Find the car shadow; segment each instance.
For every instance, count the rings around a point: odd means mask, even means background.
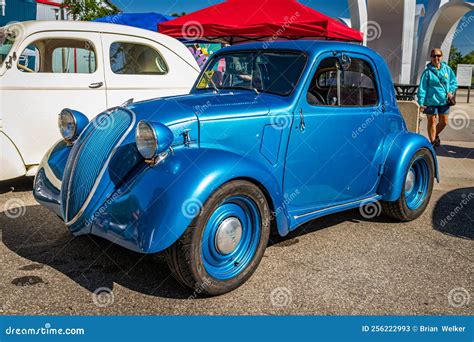
[[[195,293],[174,280],[163,255],[145,255],[128,250],[99,237],[88,235],[76,237],[70,234],[66,226],[56,215],[39,205],[25,207],[22,211],[14,211],[15,218],[8,217],[7,212],[0,213],[0,226],[3,244],[18,255],[31,261],[31,264],[21,266],[18,270],[32,270],[31,276],[27,277],[16,278],[10,280],[12,284],[38,278],[34,273],[34,269],[42,269],[45,265],[55,269],[64,274],[83,287],[93,292],[100,288],[106,288],[113,289],[114,283],[144,294],[166,298],[187,299]]]
[[[450,158],[463,159],[467,158],[472,159],[474,159],[474,150],[471,148],[467,148],[458,146],[448,145],[443,144],[442,146],[436,148],[436,152],[437,156],[450,157]]]
[[[15,191],[31,191],[33,187],[33,177],[21,177],[13,179],[12,180],[0,181],[0,194],[2,194]]]
[[[193,290],[183,286],[173,278],[163,254],[151,255],[145,255],[131,251],[99,237],[88,235],[76,237],[71,235],[64,223],[56,215],[39,205],[25,207],[20,211],[15,211],[15,217],[9,217],[8,212],[0,212],[0,229],[3,244],[9,249],[18,255],[31,261],[31,264],[19,266],[19,270],[30,270],[32,275],[9,280],[13,285],[27,281],[43,282],[43,279],[33,272],[46,266],[52,267],[67,276],[81,286],[92,292],[100,288],[107,288],[112,289],[115,283],[135,291],[148,295],[174,299],[205,298],[196,294]],[[299,236],[311,233],[350,220],[364,220],[357,209],[348,212],[331,215],[311,222],[284,237],[280,237],[277,233],[272,233],[269,248],[293,244],[297,242]],[[384,217],[382,221],[387,222]]]
[[[381,207],[378,207],[378,212],[371,218],[367,218],[362,215],[359,209],[354,209],[324,216],[310,221],[298,227],[287,235],[283,237],[279,235],[275,228],[273,229],[270,238],[268,246],[285,247],[297,243],[299,237],[346,222],[352,222],[356,223],[361,222],[378,222],[387,224],[400,222],[381,214]]]
[[[474,238],[474,187],[468,187],[452,190],[442,195],[437,202],[433,211],[432,222],[434,229],[445,234],[461,238],[473,240]]]
[[[173,299],[204,298],[191,289],[186,288],[174,279],[167,265],[164,255],[145,255],[131,251],[99,237],[88,235],[76,237],[72,236],[63,222],[41,205],[26,206],[19,217],[11,218],[4,212],[0,214],[0,226],[3,242],[7,248],[24,258],[30,260],[31,264],[19,266],[19,270],[31,270],[32,274],[25,280],[41,282],[41,278],[34,274],[34,270],[49,266],[64,274],[81,286],[92,292],[100,288],[113,289],[114,283],[147,295]],[[381,215],[370,219],[363,217],[358,209],[330,215],[308,222],[284,237],[279,236],[276,231],[272,231],[268,247],[273,248],[284,247],[298,243],[299,237],[346,222],[377,222],[397,224],[399,222]],[[436,205],[433,223],[436,229],[448,234],[473,239],[473,231],[469,227],[470,222],[460,217],[441,227],[440,220],[450,213],[450,209],[456,206],[462,199],[462,195],[472,193],[474,188],[455,190],[443,196]],[[14,284],[25,281],[24,277],[9,280]],[[472,198],[474,205],[474,192]]]

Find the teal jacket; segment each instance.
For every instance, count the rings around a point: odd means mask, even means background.
[[[417,96],[419,105],[422,106],[441,106],[447,104],[447,92],[454,94],[458,86],[456,77],[453,71],[446,62],[442,62],[439,70],[434,67],[432,63],[429,63],[422,74]]]

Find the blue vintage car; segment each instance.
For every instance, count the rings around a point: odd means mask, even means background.
[[[109,109],[88,122],[85,115],[65,108],[59,116],[59,126],[63,139],[51,148],[42,162],[34,183],[34,195],[37,201],[58,215],[74,235],[93,234],[140,253],[166,252],[173,275],[185,285],[213,295],[231,291],[246,281],[258,266],[268,242],[271,228],[284,236],[304,223],[325,215],[379,202],[384,214],[403,221],[413,220],[422,214],[429,201],[437,171],[436,155],[429,141],[421,135],[408,132],[397,106],[391,76],[383,59],[368,48],[347,43],[304,41],[290,41],[233,46],[221,50],[208,61],[189,95],[160,98]]]

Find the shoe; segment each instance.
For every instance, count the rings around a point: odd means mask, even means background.
[[[433,143],[435,147],[439,147],[441,144],[441,142],[439,136],[436,136],[436,137]]]

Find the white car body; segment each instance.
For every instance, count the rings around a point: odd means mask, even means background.
[[[0,181],[26,175],[34,175],[41,159],[54,142],[61,138],[57,125],[57,117],[61,110],[66,107],[81,111],[90,119],[107,108],[118,106],[130,99],[137,101],[152,98],[188,93],[200,71],[199,66],[188,49],[178,40],[159,33],[127,26],[104,23],[65,21],[32,21],[9,25],[3,28],[14,33],[16,37],[0,68]],[[51,43],[60,45],[63,40],[68,44],[84,43],[88,50],[77,46],[48,47]],[[165,74],[148,74],[143,64],[150,65],[152,69],[163,68]],[[51,61],[43,61],[38,46],[44,46],[44,51],[48,51]],[[132,63],[140,74],[119,74],[130,69],[128,63]],[[77,73],[77,63],[84,68],[88,67],[88,73]],[[139,55],[136,59],[129,57],[129,51],[138,51]],[[78,50],[87,52],[88,56],[82,55],[80,61],[76,54]],[[125,66],[120,69],[112,70],[111,63]],[[71,72],[71,56],[74,51],[74,71]],[[121,48],[111,51],[112,43]],[[36,58],[34,63],[28,64],[29,58]],[[41,70],[41,62],[49,65]],[[59,62],[60,71],[54,71]],[[148,54],[140,53],[144,48]],[[128,50],[122,46],[134,48]],[[114,54],[117,50],[122,54]],[[158,58],[153,54],[158,52]]]

